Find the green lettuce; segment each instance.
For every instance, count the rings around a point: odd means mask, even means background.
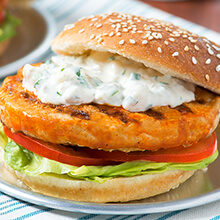
[[[203,160],[197,162],[189,163],[160,163],[156,162],[142,161],[126,162],[118,165],[100,166],[84,166],[78,167],[61,163],[59,162],[42,157],[24,148],[13,141],[7,139],[6,135],[4,133],[1,124],[0,127],[0,144],[4,149],[4,158],[7,165],[14,169],[27,175],[33,176],[42,175],[40,174],[49,175],[54,175],[65,178],[67,177],[75,179],[89,180],[101,183],[108,179],[121,176],[122,177],[130,177],[138,175],[147,174],[151,174],[160,173],[171,170],[176,170],[176,169],[185,171],[190,170],[194,170],[201,169],[206,167],[216,159],[218,155],[218,151],[209,157]]]
[[[16,35],[15,27],[21,24],[21,23],[20,19],[17,18],[11,15],[7,12],[6,15],[4,22],[0,25],[0,42],[2,42]]]

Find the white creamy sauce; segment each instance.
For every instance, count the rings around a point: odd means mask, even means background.
[[[43,103],[47,103],[71,105],[79,105],[85,103],[90,103],[107,104],[113,106],[120,106],[132,112],[144,111],[155,106],[164,106],[169,105],[173,107],[177,106],[185,102],[189,102],[195,99],[194,91],[195,87],[192,83],[188,83],[170,76],[166,76],[150,68],[145,67],[144,65],[120,56],[109,53],[95,52],[91,52],[90,54],[81,56],[55,56],[38,67],[34,67],[28,64],[24,66],[23,73],[23,86],[28,90],[33,92]]]

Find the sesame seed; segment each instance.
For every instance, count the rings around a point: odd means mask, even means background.
[[[176,40],[173,38],[169,38],[170,41],[173,42]]]
[[[103,41],[104,40],[100,37],[97,42],[99,43]]]
[[[210,64],[211,63],[211,59],[209,57],[205,62],[205,64]]]
[[[171,55],[174,57],[179,55],[179,53],[177,52],[175,52]]]
[[[120,36],[121,36],[121,32],[119,32],[115,35]]]
[[[153,38],[153,36],[149,36],[148,39],[148,40],[152,40]]]
[[[220,47],[218,47],[214,45],[211,46],[218,51],[220,51]]]
[[[85,29],[81,29],[78,33],[81,33],[85,31]]]
[[[125,44],[123,43],[125,42],[123,38],[120,42],[119,40],[119,44],[122,44],[120,45]]]
[[[128,32],[128,29],[127,28],[123,28],[123,32]]]
[[[184,51],[189,51],[189,47],[187,46],[185,46]]]
[[[144,38],[146,38],[150,37],[150,33],[147,33]]]
[[[152,33],[152,36],[157,39],[159,38],[157,34],[158,33],[153,32],[155,33]]]
[[[188,36],[184,34],[183,37],[184,38],[188,38]]]
[[[208,51],[208,52],[211,56],[212,55],[215,53],[213,51],[209,46]]]
[[[95,35],[93,33],[90,37],[90,39],[94,39]]]
[[[114,28],[117,26],[114,24],[112,24],[111,27]]]
[[[199,50],[199,47],[196,45],[194,45],[194,48],[197,50]]]
[[[102,27],[102,24],[99,24],[95,27],[99,28]]]
[[[207,74],[206,73],[205,77],[208,82],[210,80],[210,76]]]
[[[194,37],[198,37],[198,34],[192,33],[193,38]]]
[[[220,70],[220,66],[219,64],[216,68],[216,71],[219,72]]]
[[[198,41],[195,39],[191,39],[190,42],[192,43],[196,43]]]
[[[96,18],[91,19],[91,21],[95,21],[99,19],[95,17]]]
[[[75,26],[75,24],[69,24],[64,26],[64,30],[68,30],[74,28]]]
[[[220,54],[217,54],[216,57],[220,59]]]
[[[209,40],[205,38],[203,38],[203,41],[207,42],[208,44],[209,42]]]
[[[164,41],[164,44],[168,45],[170,43],[168,41]]]
[[[96,39],[101,38],[101,34],[100,34],[96,36]]]
[[[158,33],[158,37],[161,39],[162,38],[162,34],[160,33]]]
[[[110,32],[109,35],[110,37],[114,35],[114,32]]]
[[[135,44],[137,42],[133,39],[131,39],[128,41],[132,44]]]
[[[159,53],[162,53],[162,51],[161,47],[158,47],[157,49]]]
[[[147,44],[149,42],[147,40],[143,40],[142,43],[143,44]]]
[[[193,55],[192,60],[193,64],[197,64],[197,61],[195,57]]]
[[[206,45],[208,48],[211,47],[207,42]]]
[[[121,24],[119,23],[116,24],[117,28],[121,28]]]

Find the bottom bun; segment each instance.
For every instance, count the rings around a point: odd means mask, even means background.
[[[168,191],[171,189],[178,187],[179,184],[185,181],[194,174],[195,171],[188,171],[172,170],[174,171],[169,171],[159,174],[149,174],[132,177],[121,177],[110,179],[101,184],[94,182],[82,180],[75,180],[68,177],[64,178],[59,177],[54,175],[43,174],[38,176],[28,176],[15,170],[15,173],[19,179],[23,181],[27,185],[34,191],[47,195],[62,198],[76,201],[105,203],[108,202],[125,202],[134,200],[138,200],[154,196]]]
[[[0,56],[4,53],[8,46],[10,41],[10,39],[9,39],[7,40],[6,40],[2,42],[0,42]]]

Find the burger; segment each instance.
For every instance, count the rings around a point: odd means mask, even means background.
[[[169,191],[185,181],[198,170],[205,168],[216,159],[218,155],[215,131],[219,120],[220,98],[220,47],[207,39],[163,21],[122,13],[108,13],[82,18],[74,24],[66,25],[63,30],[53,41],[51,45],[53,51],[58,54],[43,62],[31,65],[27,64],[18,71],[17,75],[6,77],[0,90],[1,144],[4,153],[4,165],[34,191],[51,196],[77,201],[96,202],[122,202],[143,199]]]
[[[20,24],[20,20],[17,18],[11,15],[6,9],[6,8],[8,4],[8,0],[1,0],[0,3],[0,56],[2,55],[7,48],[9,44],[11,38],[16,35],[16,31],[15,28]]]

